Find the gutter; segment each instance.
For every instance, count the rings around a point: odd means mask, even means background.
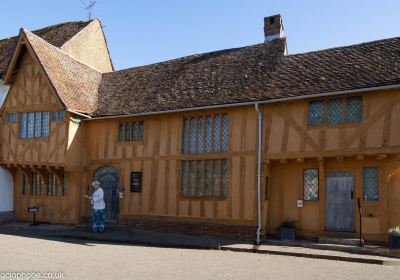
[[[258,149],[257,156],[258,154],[257,165],[257,205],[258,221],[256,235],[256,245],[260,245],[261,241],[260,234],[261,236],[262,224],[261,199],[261,181],[262,173],[261,169],[262,159],[262,113],[259,108],[259,103],[255,103],[255,109],[258,115]]]
[[[83,114],[73,110],[69,109],[65,111],[78,115],[87,119],[91,119],[91,116]]]
[[[327,97],[331,96],[358,93],[362,93],[383,90],[396,89],[400,88],[400,84],[395,84],[395,85],[372,87],[359,89],[328,92],[313,94],[297,96],[278,98],[271,99],[262,101],[254,101],[235,103],[217,105],[205,106],[181,109],[161,111],[157,111],[141,113],[133,114],[118,115],[98,117],[92,117],[85,115],[81,114],[89,120],[100,120],[107,119],[124,118],[144,116],[158,115],[174,113],[187,112],[202,110],[222,108],[230,108],[235,107],[248,106],[258,104],[266,104],[284,102],[309,99],[321,97]],[[71,112],[79,115],[81,113],[74,112],[71,110],[67,110]]]

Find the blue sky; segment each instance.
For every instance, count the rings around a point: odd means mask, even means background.
[[[369,0],[337,0],[333,1],[315,0],[289,1],[245,0],[98,0],[92,14],[102,20],[115,67],[121,69],[167,60],[187,55],[260,43],[263,41],[263,17],[279,13],[283,16],[285,31],[288,41],[289,53],[297,53],[392,37],[400,36],[400,0],[375,1]],[[20,0],[16,1],[2,1],[0,8],[0,39],[18,34],[19,28],[24,27],[31,30],[66,21],[87,19],[87,14],[81,0]]]

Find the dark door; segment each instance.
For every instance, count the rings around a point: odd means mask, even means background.
[[[348,172],[339,171],[328,174],[326,188],[326,230],[333,231],[337,231],[350,232],[354,231],[354,180],[352,174]]]
[[[104,198],[106,207],[105,210],[106,222],[117,222],[119,218],[119,191],[120,187],[119,176],[118,171],[113,167],[109,166],[105,166],[100,168],[96,171],[94,176],[93,181],[99,181],[104,192]]]

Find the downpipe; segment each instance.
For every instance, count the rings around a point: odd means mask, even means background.
[[[257,203],[258,221],[256,235],[256,244],[260,246],[261,240],[262,221],[261,204],[261,180],[262,174],[261,170],[262,156],[262,113],[259,108],[259,103],[255,103],[255,109],[258,115],[258,150],[257,154],[258,154],[257,176]]]

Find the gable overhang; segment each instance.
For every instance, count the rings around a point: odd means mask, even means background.
[[[13,55],[11,62],[7,70],[4,80],[4,85],[12,86],[13,80],[16,76],[18,71],[19,64],[21,61],[26,51],[30,52],[29,53],[37,64],[40,65],[41,70],[47,82],[50,86],[51,90],[57,97],[62,107],[66,110],[67,108],[66,104],[62,100],[56,90],[43,65],[38,56],[31,45],[22,28],[21,30],[18,43]],[[0,109],[0,112],[2,112],[6,103],[8,96],[8,94],[2,105]]]
[[[336,91],[295,96],[276,98],[265,100],[254,101],[235,103],[224,104],[205,106],[201,106],[197,107],[180,109],[161,111],[148,112],[133,114],[117,115],[107,116],[91,117],[86,120],[93,120],[91,121],[110,119],[125,118],[147,116],[159,115],[177,113],[189,112],[205,110],[216,109],[239,107],[246,106],[250,106],[275,103],[303,100],[325,97],[345,95],[361,93],[365,93],[378,91],[385,90],[396,89],[400,89],[400,84],[395,84],[391,85],[371,87],[348,90]]]

